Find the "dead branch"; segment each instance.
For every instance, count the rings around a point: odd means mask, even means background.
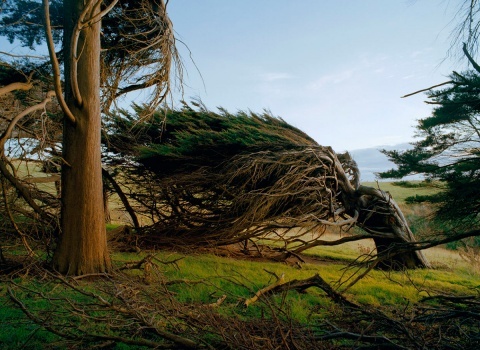
[[[407,94],[403,96],[400,97],[403,98],[409,97],[422,92],[429,91],[438,87],[450,84],[455,84],[456,82],[452,80],[446,82],[434,85],[428,88],[426,88],[416,91],[412,93]]]
[[[33,86],[34,85],[30,82],[23,83],[19,82],[14,82],[16,83],[12,83],[6,86],[0,87],[0,96],[1,96],[13,91],[20,90],[26,91],[31,89]]]
[[[110,183],[119,197],[128,213],[129,214],[135,229],[138,230],[140,229],[140,225],[136,214],[135,211],[132,206],[131,206],[127,197],[119,185],[108,171],[102,167],[102,174]]]
[[[479,73],[480,73],[480,67],[476,61],[473,58],[468,51],[466,43],[463,43],[462,49],[469,62],[470,62],[475,70]]]
[[[288,282],[283,282],[283,274],[282,276],[282,280],[278,280],[273,284],[257,292],[256,296],[246,300],[245,305],[247,306],[258,300],[259,297],[268,293],[281,293],[292,290],[295,290],[301,293],[305,292],[305,290],[312,287],[316,287],[322,290],[334,301],[340,305],[355,309],[359,309],[359,306],[349,301],[339,293],[334,290],[330,285],[317,274],[307,279],[301,280],[292,280]]]
[[[45,109],[46,105],[50,102],[55,95],[54,91],[49,91],[46,96],[46,97],[42,102],[27,108],[16,116],[10,121],[8,126],[4,132],[0,136],[0,150],[3,156],[5,142],[10,136],[14,128],[19,120],[28,115],[38,110]]]
[[[359,342],[366,342],[372,344],[376,344],[376,346],[380,346],[385,347],[389,349],[410,349],[395,343],[390,339],[384,336],[379,335],[377,336],[370,336],[362,334],[354,333],[342,330],[337,327],[333,326],[335,330],[334,332],[330,332],[329,334],[318,337],[318,339],[323,341],[327,340],[336,339],[346,339],[353,340]]]
[[[0,179],[0,180],[2,188],[2,191],[4,199],[4,204],[5,210],[10,221],[14,229],[21,240],[23,245],[27,251],[28,255],[28,257],[32,257],[36,255],[28,243],[26,235],[22,232],[16,223],[11,212],[7,197],[7,193],[4,178]]]
[[[74,285],[61,275],[51,275],[55,278],[68,287],[77,292],[96,301],[100,307],[104,308],[134,319],[145,327],[154,331],[159,336],[187,349],[195,349],[199,347],[199,344],[191,340],[168,331],[162,328],[160,324],[156,323],[154,318],[148,317],[142,313],[142,310],[137,308],[131,304],[135,301],[131,298],[138,293],[124,293],[129,291],[133,288],[127,285],[121,290],[122,291],[115,293],[117,300],[110,301],[105,297],[93,292],[82,289]],[[117,288],[123,285],[116,285]],[[93,336],[87,332],[87,335]],[[116,304],[120,301],[120,304]]]
[[[211,308],[215,308],[219,306],[226,300],[227,296],[228,295],[224,294],[213,303],[207,304],[206,306]]]
[[[255,302],[261,297],[266,294],[270,292],[280,285],[284,283],[284,274],[283,274],[279,277],[277,277],[277,280],[272,284],[257,291],[254,296],[246,300],[245,299],[244,306],[246,307]]]

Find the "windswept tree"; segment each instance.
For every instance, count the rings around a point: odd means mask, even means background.
[[[147,248],[167,246],[217,246],[243,242],[246,246],[255,246],[258,241],[275,243],[277,259],[296,256],[307,249],[326,244],[330,245],[362,239],[373,239],[377,246],[378,259],[371,265],[388,269],[429,266],[422,253],[402,251],[414,238],[401,211],[389,194],[377,189],[360,185],[358,166],[348,154],[337,154],[329,147],[319,145],[304,132],[267,113],[259,114],[240,112],[234,115],[225,110],[215,113],[198,104],[196,109],[187,106],[179,110],[160,110],[152,119],[139,123],[126,112],[113,123],[108,143],[111,154],[116,154],[108,161],[113,162],[123,161],[119,181],[127,181],[122,188],[131,189],[127,195],[138,213],[147,216],[153,224],[139,230],[140,234],[134,238],[136,243]],[[336,227],[347,231],[355,226],[362,228],[364,233],[342,238],[335,242],[325,242],[322,237],[326,227]],[[137,113],[142,114],[142,109],[137,107]]]
[[[47,42],[53,74],[55,96],[64,114],[61,166],[62,170],[61,221],[61,235],[54,257],[54,267],[64,274],[83,274],[107,271],[110,265],[107,251],[103,199],[101,156],[101,141],[102,111],[107,111],[116,98],[135,90],[149,88],[152,96],[148,103],[154,110],[170,91],[170,71],[175,62],[179,63],[171,23],[166,12],[166,6],[163,0],[120,0],[104,1],[96,0],[80,1],[76,0],[54,1],[17,1],[7,0],[2,3],[0,34],[7,36],[10,41],[18,40],[25,46],[32,47]],[[33,82],[17,82],[4,88],[11,92],[24,88],[23,83],[33,86]],[[10,124],[13,129],[19,118],[15,119]],[[54,95],[49,92],[50,99]]]

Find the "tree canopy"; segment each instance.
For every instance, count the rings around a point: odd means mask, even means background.
[[[302,131],[267,113],[260,114],[241,112],[233,114],[221,109],[217,114],[199,105],[195,109],[186,105],[181,110],[164,109],[155,114],[153,119],[139,123],[126,112],[116,118],[106,142],[111,153],[107,162],[117,167],[119,181],[124,181],[123,188],[129,189],[128,197],[138,213],[148,217],[152,224],[142,228],[136,242],[147,247],[173,246],[211,246],[258,240],[280,242],[279,255],[285,257],[318,245],[327,244],[320,238],[328,226],[348,230],[354,226],[361,226],[366,233],[345,240],[372,238],[376,241],[379,254],[379,267],[384,261],[387,268],[429,266],[421,253],[397,254],[393,251],[414,240],[403,215],[393,199],[385,192],[360,185],[358,167],[349,154],[337,154],[329,147],[321,146]]]
[[[429,99],[428,103],[434,106],[431,116],[419,120],[417,127],[419,140],[413,144],[414,148],[406,151],[383,151],[398,167],[379,174],[380,178],[401,178],[408,175],[417,174],[422,174],[441,189],[439,193],[421,198],[438,204],[437,218],[445,223],[449,223],[455,228],[465,230],[479,229],[480,199],[480,77],[478,72],[469,71],[462,74],[454,72],[448,87],[439,89],[431,90],[427,93]]]
[[[161,103],[171,90],[170,77],[175,75],[180,81],[182,77],[182,63],[176,48],[176,40],[174,36],[172,24],[166,12],[164,0],[110,0],[102,2],[101,57],[102,68],[101,72],[102,102],[103,110],[107,111],[117,98],[133,91],[150,88],[150,97],[146,105],[151,105],[152,109],[144,111],[151,113]],[[11,43],[15,40],[32,49],[45,43],[44,8],[40,0],[4,0],[0,6],[0,35],[6,37]],[[68,45],[70,38],[66,41],[64,37],[64,1],[54,0],[49,2],[49,8],[52,38],[54,43],[59,46],[57,50],[61,63],[65,57],[64,45]]]

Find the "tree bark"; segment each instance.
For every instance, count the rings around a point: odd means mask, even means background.
[[[53,259],[54,267],[61,273],[71,275],[105,272],[109,270],[110,264],[107,246],[103,197],[101,157],[100,64],[100,36],[101,22],[97,19],[81,27],[77,46],[71,47],[72,38],[74,38],[77,24],[86,6],[91,5],[92,1],[72,0],[64,0],[65,30],[64,34],[65,66],[65,99],[68,107],[75,117],[75,124],[70,118],[64,118],[63,144],[62,191],[61,237]],[[84,18],[83,23],[100,12],[99,6],[92,5]]]
[[[401,210],[391,196],[386,192],[373,188],[360,185],[356,192],[358,197],[356,206],[359,210],[360,214],[357,224],[366,231],[377,235],[373,239],[375,243],[377,251],[377,268],[387,270],[398,270],[418,268],[430,268],[431,265],[421,251],[408,248],[408,244],[414,243],[415,239]]]

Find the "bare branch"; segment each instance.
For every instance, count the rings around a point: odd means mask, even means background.
[[[30,82],[23,83],[17,82],[13,83],[12,83],[6,86],[0,87],[0,96],[1,96],[13,91],[20,90],[28,91],[29,90],[33,87],[33,84]]]
[[[283,284],[284,284],[284,274],[283,274],[279,277],[277,277],[276,281],[272,284],[257,291],[254,296],[246,300],[245,299],[244,306],[246,307],[255,302],[261,297],[266,294],[273,290],[277,287]]]
[[[432,86],[431,87],[419,90],[412,93],[407,94],[403,96],[400,97],[403,98],[409,97],[416,94],[423,92],[428,91],[441,86],[449,84],[455,83],[455,81],[451,80],[449,81]]]
[[[27,108],[16,116],[10,122],[7,128],[1,136],[0,134],[0,149],[3,155],[3,151],[6,140],[10,137],[11,133],[17,122],[27,115],[33,112],[38,110],[45,109],[47,103],[51,102],[52,98],[56,95],[53,91],[49,91],[45,99],[40,103],[36,105]]]
[[[466,43],[464,43],[462,49],[465,55],[469,61],[472,65],[475,70],[479,73],[480,73],[480,67],[469,53],[467,49],[467,47]]]
[[[10,57],[19,58],[26,58],[43,59],[48,58],[48,56],[41,56],[25,54],[19,54],[21,55],[13,54],[8,52],[2,51],[0,51],[1,56],[2,55],[5,55]]]
[[[49,6],[49,0],[43,0],[45,23],[45,31],[47,42],[48,49],[52,66],[54,78],[55,94],[60,105],[62,110],[67,118],[74,124],[77,122],[75,117],[67,105],[65,101],[61,87],[61,81],[60,68],[59,64],[54,47],[54,43],[52,35],[52,31],[50,19]]]

